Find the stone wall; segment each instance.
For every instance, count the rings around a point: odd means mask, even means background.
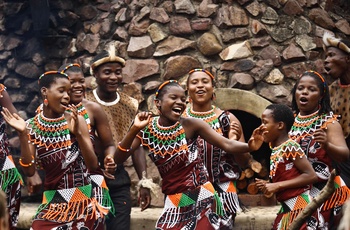
[[[77,62],[81,64],[90,83],[89,63],[93,56],[111,43],[115,44],[121,56],[127,60],[124,70],[124,91],[138,99],[142,108],[152,110],[153,94],[158,85],[164,80],[175,79],[183,81],[190,69],[202,66],[212,71],[217,80],[217,87],[248,90],[272,102],[290,104],[291,97],[290,90],[298,76],[305,70],[313,69],[323,73],[322,46],[322,35],[327,31],[341,37],[349,38],[350,34],[348,3],[344,0],[214,0],[177,0],[173,1],[151,0],[48,0],[0,0],[0,82],[6,85],[15,105],[24,118],[32,116],[40,101],[38,93],[37,79],[44,71],[56,69],[66,62]],[[13,146],[18,146],[14,140]]]

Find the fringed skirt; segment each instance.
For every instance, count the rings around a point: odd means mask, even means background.
[[[93,196],[92,185],[83,186],[69,189],[54,190],[44,191],[42,204],[40,206],[32,224],[32,229],[36,230],[57,229],[69,229],[73,230],[75,229],[104,230],[104,216],[108,214],[109,209],[101,206]]]
[[[13,161],[12,156],[8,156],[5,158],[0,160],[2,164],[0,165],[1,169],[0,174],[0,188],[5,192],[7,201],[7,208],[9,215],[9,220],[10,230],[14,230],[18,222],[18,217],[20,208],[21,186],[22,182],[22,178],[15,165]]]
[[[94,175],[90,175],[91,182],[93,190],[93,196],[96,200],[103,208],[108,209],[109,209],[109,214],[110,212],[113,216],[115,215],[115,211],[113,202],[110,196],[108,187],[107,186],[106,182],[103,175],[93,174]]]
[[[220,219],[224,213],[221,202],[211,183],[207,182],[193,190],[166,196],[164,208],[162,213],[156,224],[156,230],[165,229],[173,229],[171,230],[184,229],[200,230],[202,229],[209,230],[220,229]]]
[[[350,190],[343,181],[340,176],[336,176],[334,180],[334,185],[336,189],[331,197],[326,201],[322,205],[318,210],[319,219],[318,228],[325,228],[332,229],[331,225],[332,226],[338,226],[341,218],[342,218],[342,208],[344,204],[350,197]],[[318,185],[312,187],[310,193],[312,197],[316,197],[320,192],[323,186],[316,186]]]
[[[289,229],[289,226],[293,221],[311,201],[311,197],[308,190],[301,194],[300,195],[282,202],[280,202],[282,207],[278,213],[273,225],[272,229],[275,230],[285,230]],[[306,230],[316,229],[317,224],[318,220],[317,219],[317,215],[312,215],[307,221],[307,222],[303,224],[300,230]]]
[[[223,208],[225,212],[224,216],[221,219],[220,228],[221,230],[228,229],[233,229],[234,222],[236,215],[242,211],[242,210],[239,203],[235,181],[227,181],[229,182],[219,183],[214,186],[217,192],[223,205]]]

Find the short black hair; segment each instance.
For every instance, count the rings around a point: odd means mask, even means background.
[[[42,75],[41,76],[38,83],[39,84],[39,88],[46,87],[46,88],[50,88],[50,87],[56,80],[57,79],[62,78],[69,79],[67,74],[59,72],[60,71],[51,71],[47,72]]]
[[[275,121],[278,122],[282,122],[285,124],[286,128],[286,129],[288,132],[291,128],[294,122],[294,116],[293,112],[289,106],[282,104],[270,104],[265,108],[272,111],[272,116],[273,116]]]

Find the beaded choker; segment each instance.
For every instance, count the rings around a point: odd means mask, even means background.
[[[338,83],[341,88],[349,88],[350,86],[350,84],[345,84],[347,85],[341,84],[340,79],[338,79]]]
[[[329,123],[333,123],[338,120],[337,119],[337,115],[334,115],[332,111],[328,114],[318,115],[318,111],[316,111],[316,112],[307,116],[301,116],[299,113],[295,119],[295,120],[290,132],[289,133],[290,138],[297,141],[302,139],[306,137],[307,136],[312,136],[314,132],[318,129],[326,128]]]
[[[149,149],[153,154],[162,156],[163,157],[167,155],[172,155],[179,152],[184,150],[188,150],[185,132],[180,122],[176,122],[173,126],[165,127],[159,125],[159,117],[154,117],[146,128],[142,132],[142,137],[138,136],[141,140],[143,145],[148,146]]]
[[[208,111],[204,112],[199,112],[193,111],[192,107],[188,107],[185,111],[184,117],[185,116],[201,119],[210,125],[215,131],[221,134],[222,134],[222,132],[220,126],[220,125],[217,114],[215,112],[215,106],[212,106],[212,109]]]
[[[116,93],[117,97],[114,101],[108,102],[106,102],[99,98],[98,94],[97,93],[96,89],[95,89],[92,91],[94,96],[98,103],[102,104],[100,105],[108,106],[112,106],[118,103],[120,99],[120,97],[117,91]]]
[[[302,149],[299,144],[294,141],[290,139],[289,139],[278,146],[272,148],[270,147],[272,151],[270,158],[270,178],[274,177],[276,173],[279,162],[283,162],[283,159],[291,159],[295,160],[298,155],[301,158],[305,155]]]
[[[64,115],[58,118],[53,119],[44,117],[43,112],[39,112],[36,116],[32,118],[27,121],[27,127],[29,130],[28,138],[29,136],[29,141],[38,147],[45,146],[47,151],[50,147],[54,149],[61,148],[69,148],[71,145],[70,131],[69,130],[67,121]]]

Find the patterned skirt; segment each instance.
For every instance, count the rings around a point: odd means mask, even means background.
[[[220,220],[224,213],[220,199],[211,183],[207,182],[193,190],[166,196],[164,208],[162,213],[156,224],[156,230],[165,229],[170,229],[174,230],[179,229],[204,229],[208,230],[215,229],[220,229]]]
[[[340,176],[336,176],[334,180],[334,185],[336,189],[331,197],[326,201],[322,205],[318,210],[319,219],[318,228],[323,229],[327,228],[332,229],[331,226],[338,226],[341,218],[342,218],[342,208],[345,202],[350,199],[350,190],[343,181]],[[324,184],[315,184],[311,189],[310,193],[312,197],[316,197],[327,182],[322,183]]]
[[[101,206],[93,196],[93,192],[92,185],[83,186],[69,189],[54,190],[44,191],[42,204],[40,206],[32,224],[32,229],[36,230],[55,229],[81,229],[104,230],[104,216],[109,212],[108,208]]]
[[[289,199],[285,201],[281,202],[281,208],[277,215],[272,228],[274,230],[288,230],[290,225],[293,221],[311,201],[311,197],[308,190],[303,193],[301,194],[300,195]],[[316,228],[318,221],[316,213],[315,215],[313,215],[304,223],[300,229],[305,230],[310,230],[314,229],[316,230]]]
[[[237,192],[235,181],[230,181],[226,182],[215,184],[215,188],[218,193],[218,194],[223,205],[223,208],[225,212],[224,216],[221,219],[220,229],[224,230],[225,229],[233,229],[234,222],[236,215],[242,211],[239,201],[238,197]]]
[[[20,205],[21,190],[22,178],[15,165],[13,161],[12,156],[7,156],[4,160],[0,159],[1,164],[0,179],[0,189],[4,191],[6,195],[7,203],[7,207],[9,215],[9,220],[10,230],[14,230],[18,222],[18,217],[19,213]]]

